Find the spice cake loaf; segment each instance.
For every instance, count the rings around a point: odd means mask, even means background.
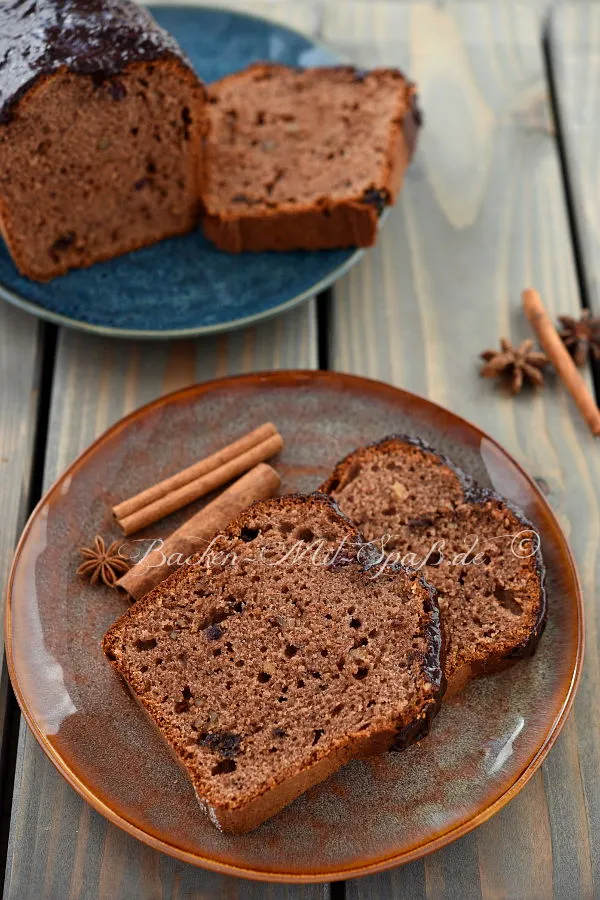
[[[355,451],[338,464],[321,489],[333,496],[343,512],[357,524],[367,541],[373,541],[382,552],[395,554],[404,564],[418,566],[425,578],[436,587],[446,639],[445,672],[449,695],[458,691],[474,676],[493,672],[533,652],[544,626],[546,611],[543,565],[538,536],[528,521],[500,497],[479,488],[445,457],[423,443],[405,436],[394,436]]]
[[[129,0],[37,0],[33,2],[0,2],[0,231],[21,274],[41,281],[189,230],[198,222],[204,89],[174,39],[157,25],[148,11]]]
[[[414,86],[396,69],[378,69],[366,73],[348,66],[300,70],[277,64],[257,63],[210,86],[207,112],[209,120],[204,191],[204,234],[220,248],[229,252],[334,248],[371,245],[375,242],[379,216],[387,204],[394,203],[414,149],[420,120]]]
[[[441,640],[435,592],[418,575],[398,568],[375,575],[372,556],[364,551],[357,531],[327,496],[293,495],[256,503],[241,515],[214,541],[212,561],[181,569],[129,609],[108,631],[103,642],[105,654],[160,730],[187,771],[200,802],[218,828],[235,834],[250,830],[353,758],[404,746],[423,736],[445,690],[440,662]]]

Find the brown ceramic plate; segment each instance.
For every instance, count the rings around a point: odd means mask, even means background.
[[[533,481],[497,443],[467,422],[418,397],[374,381],[324,372],[277,372],[221,380],[193,387],[154,402],[118,423],[76,460],[37,506],[19,545],[9,583],[5,639],[12,681],[24,715],[41,746],[64,777],[101,814],[151,846],[186,861],[223,872],[262,880],[313,881],[339,879],[381,870],[421,856],[454,840],[491,816],[522,788],[540,765],[558,735],[573,700],[583,656],[582,602],[574,561],[556,519]],[[548,573],[549,622],[535,657],[497,676],[471,684],[458,701],[443,707],[428,739],[404,752],[352,763],[248,836],[234,837],[219,834],[201,812],[187,778],[101,654],[100,641],[105,630],[124,609],[124,599],[108,589],[90,587],[76,576],[79,546],[88,544],[96,533],[119,537],[110,516],[110,505],[200,458],[268,419],[277,423],[287,443],[278,465],[285,490],[314,490],[338,459],[358,445],[397,431],[418,435],[442,449],[484,485],[492,486],[524,510],[539,531]],[[176,515],[147,532],[159,537],[179,521]]]

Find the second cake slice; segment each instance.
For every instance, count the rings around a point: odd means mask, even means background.
[[[499,496],[477,487],[451,461],[418,440],[404,436],[391,436],[375,444],[357,449],[338,464],[321,489],[332,495],[345,514],[352,518],[363,535],[383,552],[407,565],[417,566],[437,591],[447,643],[444,669],[449,693],[457,693],[474,676],[492,673],[533,652],[544,627],[546,612],[543,565],[537,533],[526,519]]]
[[[380,69],[365,73],[350,67],[298,69],[262,62],[223,79],[210,87],[208,110],[209,124],[203,197],[205,209],[204,234],[220,248],[230,252],[304,249],[308,250],[371,245],[375,241],[378,219],[384,207],[395,201],[415,146],[419,120],[414,87],[397,69]]]

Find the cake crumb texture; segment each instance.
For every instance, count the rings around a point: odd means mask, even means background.
[[[286,497],[254,504],[215,541],[214,551],[226,555],[212,566],[185,567],[136,604],[106,633],[104,652],[167,739],[192,780],[199,800],[219,829],[242,833],[256,826],[352,758],[403,747],[424,735],[445,688],[440,663],[441,637],[434,593],[417,574],[391,570],[374,577],[372,556],[361,557],[360,535],[327,497],[312,495]]]

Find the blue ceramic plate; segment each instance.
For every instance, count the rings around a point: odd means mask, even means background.
[[[5,246],[0,240],[0,296],[42,318],[72,327],[107,335],[143,338],[171,338],[221,332],[259,321],[289,309],[330,284],[359,259],[363,251],[349,250],[229,255],[215,249],[198,230],[184,237],[174,238],[84,270],[75,270],[44,285],[19,276]],[[337,64],[340,58],[298,33],[263,19],[213,8],[153,7],[152,12],[159,23],[175,36],[205,82],[214,81],[255,61],[267,59],[287,64],[304,66]]]

